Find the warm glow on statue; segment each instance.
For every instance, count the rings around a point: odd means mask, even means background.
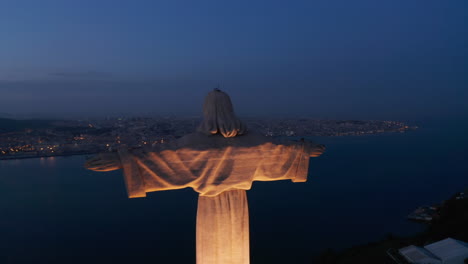
[[[307,180],[309,158],[321,155],[325,147],[304,141],[297,142],[276,140],[247,130],[244,124],[235,116],[230,98],[226,93],[216,89],[208,94],[203,107],[204,119],[195,133],[190,134],[172,142],[158,145],[150,149],[120,150],[116,153],[103,153],[85,163],[88,169],[96,171],[109,171],[123,168],[126,185],[129,197],[145,197],[147,192],[180,189],[190,187],[200,194],[198,202],[196,240],[197,264],[249,264],[249,223],[247,199],[245,190],[250,190],[253,181],[272,181],[289,179],[295,182],[303,182]]]

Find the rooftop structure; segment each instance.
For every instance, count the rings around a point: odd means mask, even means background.
[[[412,245],[404,248],[399,249],[399,253],[410,263],[425,264],[465,264],[464,260],[468,258],[468,243],[450,238],[449,238],[424,246],[423,248]]]

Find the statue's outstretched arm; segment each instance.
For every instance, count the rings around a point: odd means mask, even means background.
[[[311,155],[309,156],[314,157],[318,157],[324,153],[326,148],[325,145],[320,144],[316,144],[312,143],[313,144],[312,146]]]
[[[309,146],[310,156],[311,157],[317,157],[321,156],[324,153],[326,149],[325,145],[321,144],[318,144],[312,141],[302,138],[298,141],[306,144]]]
[[[110,171],[117,170],[122,168],[122,166],[119,156],[116,152],[112,152],[108,153],[100,153],[85,162],[85,168],[90,170],[104,172]]]

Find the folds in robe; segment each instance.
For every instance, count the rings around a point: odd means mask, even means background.
[[[295,182],[304,182],[307,178],[309,160],[313,145],[309,142],[279,142],[261,135],[252,133],[232,138],[225,138],[218,135],[208,136],[201,133],[193,133],[167,144],[162,144],[150,149],[140,149],[130,150],[123,148],[118,151],[123,167],[125,180],[129,197],[145,197],[147,192],[178,189],[190,187],[203,196],[215,196],[225,191],[237,189],[250,190],[253,181],[270,181],[290,179]]]

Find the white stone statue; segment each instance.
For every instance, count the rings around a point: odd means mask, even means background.
[[[102,153],[86,162],[86,168],[96,171],[110,171],[122,168],[129,198],[145,197],[147,192],[180,189],[190,187],[199,193],[196,229],[196,252],[197,264],[246,264],[250,263],[248,203],[245,190],[250,190],[253,181],[272,181],[289,179],[295,182],[303,182],[307,180],[309,157],[319,157],[325,150],[324,146],[302,140],[298,142],[274,139],[247,130],[244,124],[235,115],[229,95],[216,89],[207,95],[203,108],[204,118],[197,131],[172,142],[161,144],[149,149],[132,149],[122,148],[116,153]]]

